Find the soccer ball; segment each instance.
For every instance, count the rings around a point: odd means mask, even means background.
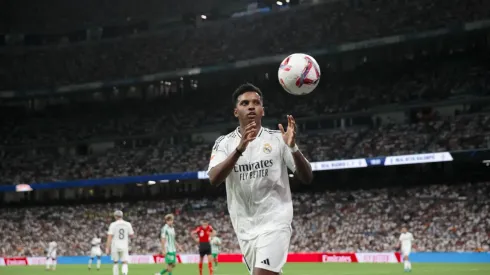
[[[321,73],[320,74],[320,69],[318,64],[314,58],[308,55],[299,53],[295,53],[285,58],[280,65],[278,72],[278,78],[281,85],[288,93],[295,95],[305,95],[311,93],[317,86],[319,82]]]

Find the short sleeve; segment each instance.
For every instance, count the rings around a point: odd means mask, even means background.
[[[108,230],[107,234],[110,235],[114,235],[114,231],[113,233],[114,229],[114,225],[115,224],[111,223]]]
[[[283,154],[282,152],[283,158],[283,160],[287,167],[294,173],[296,170],[296,168],[293,156],[291,151],[281,138],[280,140],[283,148]]]
[[[226,142],[226,136],[220,136],[216,141],[212,149],[209,166],[207,172],[208,173],[213,168],[218,165],[222,162],[227,158],[226,147],[225,148]]]

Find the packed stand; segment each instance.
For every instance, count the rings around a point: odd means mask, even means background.
[[[8,107],[0,108],[0,146],[32,145],[62,143],[90,139],[104,139],[164,133],[168,135],[186,130],[199,131],[199,128],[218,123],[234,123],[235,119],[232,115],[232,107],[230,103],[231,93],[239,83],[238,71],[234,78],[224,80],[220,89],[213,89],[206,85],[181,92],[166,93],[170,88],[166,86],[160,87],[153,85],[129,88],[128,91],[150,89],[149,95],[162,92],[153,98],[141,99],[116,99],[112,101],[97,101],[89,98],[86,102],[72,102],[49,106],[45,110],[31,113]],[[379,105],[412,103],[422,101],[435,101],[457,96],[479,96],[490,95],[490,73],[489,62],[485,55],[471,55],[463,54],[463,58],[454,56],[444,61],[439,60],[427,62],[405,63],[368,74],[356,71],[352,73],[339,73],[322,82],[315,92],[307,96],[299,97],[287,95],[275,80],[264,80],[254,83],[263,90],[267,115],[266,119],[283,119],[288,114],[293,114],[295,118],[312,117],[328,114],[374,109]]]
[[[480,183],[455,186],[439,185],[398,190],[393,188],[387,189],[308,193],[293,195],[295,214],[290,252],[324,251],[394,251],[398,240],[397,237],[402,226],[406,225],[415,237],[416,251],[489,251],[490,229],[490,203],[484,196],[490,192],[490,183]],[[11,256],[41,256],[49,241],[58,241],[58,255],[87,255],[91,247],[89,242],[95,236],[104,236],[112,219],[111,215],[114,209],[123,209],[126,219],[132,223],[135,230],[135,238],[131,242],[131,254],[160,253],[159,231],[164,222],[163,218],[166,213],[175,213],[177,240],[185,249],[180,253],[197,253],[197,243],[191,239],[190,231],[199,225],[201,219],[205,218],[218,230],[219,236],[223,241],[222,252],[239,252],[238,244],[226,210],[226,199],[210,199],[193,200],[189,199],[154,202],[121,203],[56,207],[45,207],[10,209],[0,212],[0,228],[2,232],[16,232],[0,237],[0,255]]]
[[[3,184],[36,183],[79,179],[130,176],[206,170],[209,160],[212,144],[201,141],[183,140],[179,143],[171,143],[165,139],[161,139],[141,147],[127,147],[119,145],[102,153],[88,156],[73,156],[66,153],[62,154],[55,148],[38,150],[36,155],[29,155],[29,151],[15,152],[4,152],[0,157],[0,178]],[[329,132],[306,133],[298,135],[298,143],[306,156],[311,161],[320,161],[364,157],[397,155],[426,152],[449,151],[453,149],[488,149],[490,144],[489,139],[490,113],[483,114],[464,115],[445,120],[414,124],[390,124],[369,130],[367,129],[344,130]],[[460,125],[451,130],[445,130],[449,125]],[[461,121],[465,121],[464,129],[461,129]]]
[[[198,1],[188,0],[178,1],[146,0],[144,4],[129,0],[89,0],[82,2],[77,2],[71,3],[59,0],[51,0],[50,5],[46,5],[41,2],[33,0],[17,0],[10,3],[3,8],[6,14],[10,15],[11,20],[0,21],[0,33],[17,32],[31,34],[68,32],[96,27],[115,26],[121,26],[130,24],[134,22],[138,23],[142,21],[149,22],[161,20],[162,18],[175,17],[179,17],[183,14],[193,12],[206,13],[212,9],[218,7],[222,8],[227,6],[228,2],[220,0],[212,0]],[[233,0],[237,4],[242,4],[244,8],[246,1],[241,1]],[[18,18],[22,20],[14,20]]]
[[[243,17],[221,22],[205,24],[198,28],[173,29],[156,36],[148,36],[118,41],[88,45],[6,53],[0,54],[0,84],[0,90],[49,88],[71,84],[133,77],[165,71],[173,71],[177,68],[187,68],[224,63],[264,56],[309,51],[344,42],[351,42],[398,34],[411,33],[453,25],[454,24],[486,19],[490,17],[490,2],[482,0],[438,0],[384,1],[362,0],[353,7],[349,1],[337,1],[326,4],[302,7],[289,11]],[[249,44],[243,41],[257,41]]]

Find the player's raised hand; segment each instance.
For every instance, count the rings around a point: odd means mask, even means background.
[[[240,142],[237,148],[237,150],[238,150],[243,153],[246,149],[249,143],[255,139],[256,137],[257,130],[256,129],[256,122],[254,121],[247,125],[242,133],[241,132],[242,136]]]
[[[296,124],[294,119],[292,115],[287,115],[288,123],[287,130],[285,131],[282,125],[283,124],[278,124],[278,126],[282,134],[285,143],[291,148],[295,146],[296,128]]]

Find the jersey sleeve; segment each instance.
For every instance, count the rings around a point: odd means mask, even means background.
[[[111,223],[108,230],[107,234],[110,235],[114,235],[114,225],[115,224]]]
[[[282,139],[280,139],[282,146],[282,152],[283,160],[287,167],[294,173],[296,170],[296,168],[293,156],[288,146]]]
[[[212,149],[209,166],[207,172],[209,175],[209,172],[212,168],[216,166],[222,162],[226,159],[228,155],[226,151],[226,143],[227,139],[226,136],[220,136],[216,141]]]

